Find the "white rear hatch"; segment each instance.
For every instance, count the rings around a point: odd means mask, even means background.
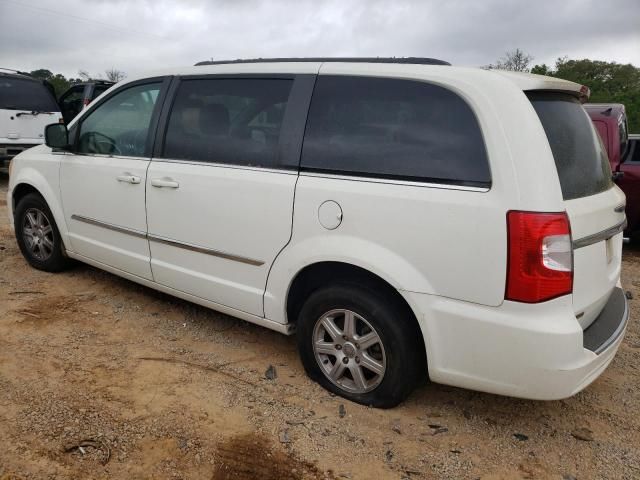
[[[611,172],[606,152],[588,116],[576,96],[565,91],[547,91],[526,92],[535,109],[547,135],[557,168],[564,200],[564,205],[570,221],[573,249],[574,278],[573,283],[573,302],[576,315],[583,328],[591,324],[601,311],[619,280],[621,265],[622,235],[625,219],[624,208],[625,198],[623,192],[611,181]]]
[[[44,138],[44,129],[46,125],[58,122],[60,117],[59,108],[53,95],[43,83],[35,79],[16,75],[0,75],[0,143],[9,145],[34,144],[42,143]]]

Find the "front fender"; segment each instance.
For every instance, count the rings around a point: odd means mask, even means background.
[[[42,153],[38,151],[34,152],[31,150],[40,150],[39,146],[14,158],[14,163],[10,180],[7,202],[9,209],[10,220],[12,225],[14,224],[14,209],[13,194],[20,185],[28,185],[35,189],[46,201],[52,213],[64,244],[68,246],[68,231],[62,208],[59,185],[59,170],[60,162],[57,155]]]

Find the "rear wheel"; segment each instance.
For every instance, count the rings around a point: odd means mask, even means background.
[[[42,197],[35,193],[30,193],[20,200],[15,210],[14,219],[16,238],[21,252],[30,265],[38,269],[51,272],[56,272],[67,268],[70,262],[65,256],[60,235],[52,214],[48,206]]]
[[[422,353],[419,342],[422,338],[407,317],[407,313],[397,300],[387,295],[381,295],[362,286],[346,284],[322,288],[312,293],[303,306],[299,316],[297,338],[300,355],[307,374],[326,389],[355,402],[382,408],[393,407],[405,399],[414,388],[423,368]]]

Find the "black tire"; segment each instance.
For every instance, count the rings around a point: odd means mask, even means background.
[[[60,234],[51,211],[44,199],[38,193],[29,193],[19,201],[14,213],[14,220],[16,239],[19,247],[23,255],[29,264],[37,269],[49,272],[58,272],[68,268],[71,262],[64,254],[64,249]],[[46,236],[47,246],[41,245],[40,250],[41,254],[38,254],[38,249],[34,249],[28,245],[28,234],[24,231],[28,229],[29,221],[27,217],[29,215],[33,216],[34,212],[41,212],[45,220],[52,229],[45,234],[42,234],[43,239],[38,241],[43,242]]]
[[[357,403],[380,408],[391,408],[405,400],[415,387],[420,378],[426,375],[422,337],[406,308],[392,295],[370,289],[363,285],[345,284],[338,284],[319,289],[313,292],[305,302],[300,312],[297,323],[297,341],[299,353],[304,367],[309,377],[331,392]],[[378,335],[380,342],[374,346],[379,351],[370,353],[384,359],[380,363],[386,361],[386,367],[383,375],[376,376],[371,370],[365,373],[373,378],[369,382],[379,384],[368,391],[354,392],[342,387],[330,380],[324,369],[333,369],[338,362],[338,357],[329,355],[317,359],[314,350],[314,342],[318,340],[320,334],[329,345],[331,337],[323,327],[316,331],[317,322],[328,313],[335,312],[335,324],[340,324],[340,309],[355,313],[361,328],[365,333],[370,331],[366,324]],[[354,350],[353,345],[360,349],[360,345],[354,342],[347,354],[347,343],[345,342],[337,353],[344,356],[355,355],[346,360],[348,366],[342,367],[349,370],[341,381],[356,384],[351,369],[363,350]],[[379,354],[382,345],[384,353]],[[344,329],[344,316],[341,323]]]

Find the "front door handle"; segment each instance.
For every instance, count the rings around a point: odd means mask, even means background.
[[[179,188],[179,183],[170,178],[152,178],[150,182],[152,186],[159,188],[172,188],[176,189]]]
[[[140,184],[141,182],[141,177],[133,175],[127,172],[123,174],[116,177],[117,181],[120,182],[124,182],[132,184]]]

